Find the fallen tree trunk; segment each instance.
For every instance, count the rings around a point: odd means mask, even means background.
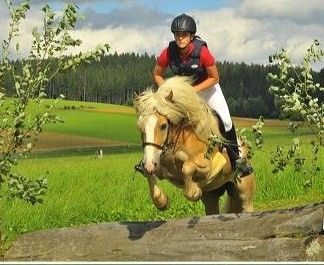
[[[65,228],[27,233],[19,236],[5,255],[5,261],[324,261],[324,245],[323,222],[324,202],[291,209],[247,214],[225,214],[184,219],[175,219],[164,221],[146,222],[104,223],[71,228]]]

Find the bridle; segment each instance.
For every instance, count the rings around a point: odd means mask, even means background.
[[[177,143],[180,136],[181,131],[181,127],[180,126],[177,130],[176,128],[176,135],[175,139],[171,136],[170,138],[170,130],[172,130],[174,125],[171,123],[169,119],[167,119],[168,125],[168,129],[166,139],[161,145],[151,142],[144,142],[143,141],[142,146],[144,150],[145,146],[152,146],[160,150],[162,150],[162,154],[167,152],[168,148],[173,147],[171,146],[175,147],[176,143]],[[143,160],[142,160],[134,167],[135,171],[137,171],[141,173],[146,177],[148,176],[148,174],[145,169],[143,162]]]
[[[168,129],[166,139],[161,145],[151,142],[144,142],[142,143],[142,147],[145,148],[147,146],[152,146],[158,149],[163,151],[171,145],[172,145],[172,142],[169,142],[170,128],[172,127],[172,123],[171,123],[168,118],[167,120],[168,124]]]

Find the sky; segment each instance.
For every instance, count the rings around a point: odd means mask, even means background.
[[[141,54],[146,53],[157,57],[173,38],[170,28],[171,23],[174,17],[183,13],[190,15],[194,18],[197,24],[197,35],[207,42],[209,49],[218,61],[242,62],[264,64],[268,62],[269,56],[283,48],[287,49],[295,63],[300,63],[303,55],[314,39],[318,39],[323,47],[324,37],[324,0],[170,0],[73,0],[69,1],[53,0],[45,1],[33,0],[32,9],[28,12],[26,21],[22,25],[22,55],[27,54],[30,48],[32,27],[41,25],[41,7],[45,4],[49,4],[56,12],[61,12],[66,3],[75,3],[79,8],[80,13],[84,14],[85,20],[79,21],[73,36],[79,38],[83,41],[80,50],[85,52],[100,43],[107,43],[111,46],[110,53],[118,53],[133,52]],[[0,0],[0,32],[0,41],[7,35],[9,19],[6,7],[5,0]],[[22,1],[13,0],[14,4]],[[323,68],[323,62],[319,67]]]

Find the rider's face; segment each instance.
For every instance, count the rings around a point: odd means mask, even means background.
[[[174,35],[177,46],[181,49],[183,49],[187,47],[192,39],[192,34],[189,32],[174,32]]]

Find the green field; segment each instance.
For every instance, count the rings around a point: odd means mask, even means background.
[[[194,203],[185,199],[180,190],[164,181],[159,182],[167,192],[170,199],[170,208],[163,212],[156,210],[150,198],[146,179],[138,173],[134,172],[133,166],[140,161],[142,155],[139,143],[139,136],[136,126],[136,119],[132,108],[102,104],[71,102],[61,102],[58,112],[65,120],[64,124],[46,126],[45,132],[63,133],[67,135],[77,135],[91,137],[95,139],[105,139],[123,142],[121,146],[101,146],[80,149],[81,142],[74,148],[54,150],[36,151],[30,158],[20,161],[19,165],[14,168],[15,172],[33,178],[46,175],[48,179],[48,190],[43,204],[33,206],[18,200],[1,200],[2,225],[6,235],[12,240],[17,234],[26,232],[59,227],[75,226],[92,223],[116,221],[128,221],[159,220],[192,216],[200,216],[204,214],[203,207],[200,202]],[[264,131],[265,148],[261,150],[256,150],[252,161],[256,174],[257,189],[254,202],[256,211],[291,207],[324,200],[324,179],[320,174],[313,176],[306,175],[302,172],[294,172],[291,168],[274,176],[271,172],[270,153],[277,145],[288,146],[295,136],[287,132],[286,123],[280,121],[270,122],[268,128],[266,120]],[[309,157],[311,136],[310,130],[304,128],[299,136],[303,149]],[[247,135],[252,139],[251,125],[257,120],[235,119],[238,128],[247,128]],[[102,159],[95,159],[94,152],[99,149],[103,149],[104,155]],[[319,160],[323,169],[324,153],[322,149]],[[312,177],[313,181],[312,186],[305,187],[305,183]]]

